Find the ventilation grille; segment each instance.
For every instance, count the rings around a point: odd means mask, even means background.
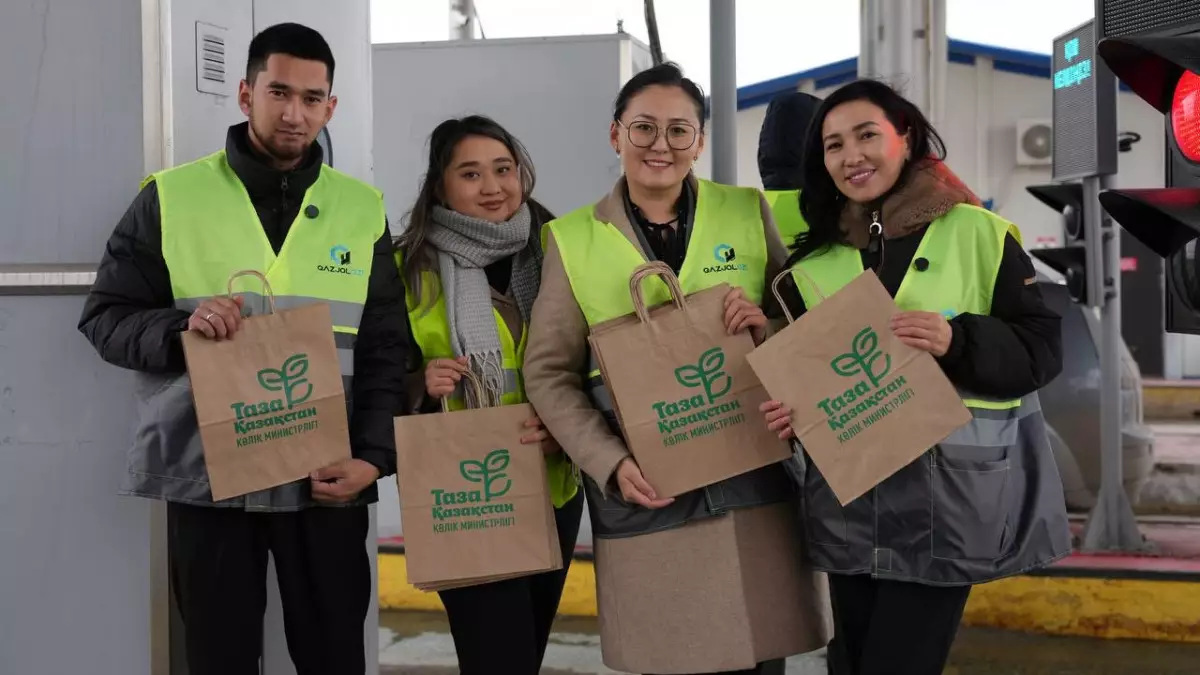
[[[1182,27],[1187,26],[1200,27],[1200,3],[1195,0],[1159,0],[1152,2],[1141,0],[1101,0],[1100,6],[1103,37],[1124,36],[1178,26]]]
[[[226,50],[228,29],[201,22],[196,22],[196,82],[197,90],[204,93],[226,96],[231,94],[227,80],[227,55]]]

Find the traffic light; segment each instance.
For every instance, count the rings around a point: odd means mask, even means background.
[[[1186,32],[1177,25],[1159,30],[1103,39],[1098,46],[1098,53],[1118,78],[1142,99],[1164,114],[1166,123],[1166,188],[1108,190],[1101,193],[1100,200],[1105,210],[1131,234],[1166,261],[1166,328],[1168,332],[1200,334],[1200,261],[1197,257],[1196,239],[1200,234],[1200,25],[1192,24]]]
[[[1089,264],[1083,216],[1083,186],[1078,183],[1058,183],[1052,184],[1027,186],[1026,190],[1044,204],[1060,213],[1063,221],[1064,247],[1031,249],[1030,253],[1064,276],[1069,294],[1073,301],[1087,305],[1096,304],[1096,298],[1088,291],[1091,286],[1088,281]]]

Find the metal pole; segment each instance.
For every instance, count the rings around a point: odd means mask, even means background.
[[[710,25],[711,97],[711,113],[712,176],[714,182],[729,185],[737,185],[736,128],[737,97],[736,76],[736,35],[735,26],[736,0],[710,0]]]
[[[1100,365],[1101,369],[1100,408],[1101,452],[1101,485],[1096,504],[1085,527],[1082,548],[1085,552],[1112,551],[1138,551],[1146,549],[1146,543],[1139,531],[1133,511],[1124,490],[1123,475],[1120,342],[1121,338],[1120,289],[1120,241],[1119,230],[1114,221],[1102,211],[1098,201],[1099,192],[1109,187],[1110,179],[1105,177],[1084,179],[1086,237],[1091,237],[1102,261],[1099,300],[1101,311]]]
[[[860,52],[857,65],[857,73],[859,78],[872,78],[878,76],[878,41],[880,36],[879,17],[879,0],[861,0],[860,9]]]
[[[946,0],[929,0],[926,6],[926,20],[928,27],[926,38],[926,58],[929,62],[927,80],[929,107],[927,114],[935,128],[941,128],[945,118],[945,104],[948,81],[948,46]]]
[[[450,0],[450,40],[473,40],[476,24],[476,14],[473,0]]]

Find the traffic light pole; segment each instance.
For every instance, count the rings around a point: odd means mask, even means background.
[[[1120,251],[1120,233],[1115,221],[1104,212],[1099,202],[1099,191],[1110,188],[1110,176],[1084,179],[1084,215],[1087,241],[1095,243],[1089,247],[1089,268],[1096,257],[1096,268],[1099,272],[1100,292],[1093,296],[1100,304],[1101,323],[1100,356],[1101,383],[1100,392],[1101,484],[1095,506],[1086,524],[1081,549],[1085,552],[1119,551],[1134,552],[1146,550],[1147,545],[1137,526],[1136,519],[1124,489],[1123,478],[1121,376]]]

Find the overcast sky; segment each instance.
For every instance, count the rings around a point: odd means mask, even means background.
[[[859,47],[859,0],[737,0],[737,79],[740,87],[855,56]],[[948,37],[1044,54],[1050,53],[1052,38],[1092,18],[1095,0],[948,0]],[[487,38],[615,33],[618,20],[624,20],[624,30],[647,42],[642,0],[474,0]],[[657,20],[665,57],[678,63],[707,90],[709,81],[708,4],[705,0],[655,0]],[[373,42],[443,41],[449,37],[449,0],[371,0]]]

